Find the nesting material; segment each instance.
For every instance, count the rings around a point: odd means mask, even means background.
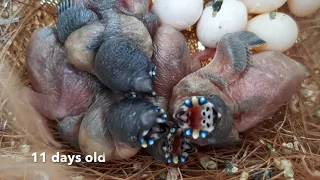
[[[289,142],[291,143],[285,143],[285,142],[281,145],[285,147],[287,147],[282,151],[287,154],[289,154],[293,152],[290,150],[289,149],[291,149],[295,148],[294,147],[293,143]],[[288,148],[289,148],[288,150],[287,148]]]
[[[7,126],[8,120],[0,120],[0,131],[1,131],[5,130]]]
[[[316,116],[320,118],[320,111],[319,109],[316,113]]]
[[[167,177],[166,179],[169,180],[177,180],[179,175],[179,173],[177,169],[175,168],[171,168],[168,170]]]
[[[204,168],[209,170],[216,169],[217,167],[217,163],[210,158],[206,157],[201,157],[200,159],[200,163]]]
[[[35,176],[34,174],[33,180],[49,180],[50,178],[46,172],[42,171],[35,171]]]
[[[142,167],[142,163],[136,163],[134,164],[133,165],[133,169],[136,171],[140,170]]]
[[[274,160],[276,168],[280,170],[283,170],[284,174],[284,176],[286,179],[287,180],[294,180],[294,172],[292,168],[292,164],[289,160],[285,159],[279,160],[281,159],[275,158]]]
[[[28,153],[29,152],[31,147],[29,146],[31,145],[23,144],[21,147],[21,151],[24,153]]]
[[[229,174],[233,174],[237,173],[239,169],[238,168],[236,165],[230,162],[226,162],[225,164],[225,168],[226,170]]]
[[[83,180],[83,176],[73,176],[69,178],[72,180]]]
[[[247,180],[249,177],[249,173],[245,171],[244,171],[241,173],[240,180]]]
[[[259,172],[253,176],[253,179],[256,180],[263,180],[261,179],[270,180],[272,177],[272,170],[268,170],[260,172]],[[266,178],[263,178],[264,177]]]

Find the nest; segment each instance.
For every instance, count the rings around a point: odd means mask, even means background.
[[[309,74],[302,87],[292,98],[289,102],[280,109],[276,115],[248,132],[240,135],[243,142],[239,145],[226,148],[212,148],[208,147],[200,149],[198,153],[190,157],[186,163],[181,165],[171,165],[155,162],[143,151],[129,160],[113,161],[102,163],[91,163],[83,162],[70,164],[64,163],[53,163],[50,157],[58,152],[62,154],[69,155],[81,153],[70,148],[60,149],[52,149],[41,142],[32,123],[32,114],[25,105],[21,104],[18,92],[22,86],[28,85],[28,76],[25,72],[24,62],[25,58],[25,48],[34,30],[41,27],[55,25],[57,0],[51,0],[44,4],[39,1],[27,0],[3,0],[0,10],[1,17],[0,22],[1,41],[0,58],[0,88],[1,92],[0,111],[0,179],[28,179],[32,178],[45,179],[150,179],[244,179],[261,178],[270,176],[274,179],[320,179],[320,55],[320,11],[309,17],[303,18],[295,18],[300,28],[300,34],[296,44],[285,54],[304,64],[309,70]],[[199,52],[198,41],[193,27],[183,32],[187,39],[192,53]],[[290,13],[285,5],[277,11]],[[46,152],[46,163],[43,162],[42,152]],[[34,155],[37,155],[37,162],[34,162]],[[51,130],[56,133],[54,125]]]

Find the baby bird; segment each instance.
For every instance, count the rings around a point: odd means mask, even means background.
[[[132,157],[139,151],[142,146],[144,148],[149,147],[169,134],[171,126],[166,120],[167,115],[163,111],[146,100],[140,99],[124,99],[119,102],[117,101],[113,92],[106,90],[96,95],[96,99],[84,116],[82,121],[80,127],[76,123],[71,129],[79,129],[73,134],[78,136],[78,142],[72,142],[75,144],[77,143],[84,154],[92,154],[95,152],[99,154],[105,154],[106,160],[112,160],[127,159]]]
[[[151,61],[155,64],[157,73],[154,77],[153,84],[157,96],[154,101],[158,106],[160,106],[166,110],[168,109],[169,101],[171,97],[173,87],[182,79],[189,74],[201,68],[200,60],[194,59],[190,55],[190,51],[187,42],[182,33],[176,30],[168,25],[162,25],[157,31],[154,38],[153,43],[154,54]]]
[[[93,76],[83,71],[76,69],[68,63],[66,53],[64,48],[57,38],[57,31],[53,28],[45,27],[34,32],[27,50],[26,66],[31,82],[32,88],[27,87],[22,90],[22,94],[26,98],[26,102],[33,106],[36,111],[40,114],[41,119],[37,119],[36,123],[42,136],[47,143],[58,147],[62,147],[60,143],[54,140],[53,135],[51,134],[46,121],[47,119],[59,121],[59,130],[63,138],[71,145],[80,148],[84,153],[100,152],[106,154],[106,159],[127,159],[136,154],[140,148],[151,146],[156,142],[166,136],[172,131],[172,127],[167,120],[167,115],[164,110],[143,99],[124,99],[119,101],[118,96],[108,89]],[[40,47],[44,50],[39,51]]]
[[[103,35],[107,32],[106,28],[107,24],[105,21],[98,21],[91,24],[84,26],[70,34],[65,44],[68,56],[69,62],[79,69],[86,71],[90,73],[95,74],[94,69],[94,62],[96,54],[99,48],[103,42]],[[136,18],[132,16],[122,15],[124,14],[119,14],[119,21],[121,28],[122,34],[130,40],[135,42],[138,49],[142,51],[147,54],[150,59],[153,53],[152,44],[152,40],[150,35],[146,27],[144,27],[143,23]]]
[[[46,142],[60,146],[54,139],[47,126],[46,119],[56,120],[61,120],[68,117],[72,117],[80,115],[87,111],[90,105],[93,101],[96,93],[100,91],[103,87],[101,83],[93,76],[85,72],[76,69],[70,64],[68,62],[65,50],[63,46],[59,41],[57,37],[57,32],[54,28],[46,27],[35,31],[32,36],[26,52],[26,66],[29,77],[31,81],[32,88],[26,87],[22,90],[22,94],[26,97],[28,102],[42,115],[42,122],[39,121],[35,124],[41,124],[39,130]]]
[[[170,111],[174,112],[173,116],[183,130],[185,135],[192,138],[192,142],[202,145],[213,144],[217,144],[227,139],[231,141],[232,137],[236,137],[238,132],[246,131],[274,114],[299,88],[301,84],[306,77],[306,68],[294,60],[286,56],[279,52],[267,51],[255,53],[250,52],[252,49],[265,43],[266,42],[252,32],[242,31],[244,32],[231,33],[224,36],[218,44],[214,58],[208,65],[189,75],[184,78],[174,87],[172,97],[170,103]]]
[[[115,92],[123,94],[140,94],[155,95],[152,85],[152,77],[154,76],[155,68],[147,54],[145,53],[136,46],[136,42],[131,40],[122,33],[121,26],[119,22],[119,14],[112,10],[107,13],[108,20],[106,28],[108,30],[105,34],[104,41],[97,52],[95,60],[94,70],[97,77],[112,90]]]
[[[191,56],[187,42],[182,33],[167,25],[163,25],[158,28],[154,38],[154,54],[151,61],[157,66],[157,72],[153,81],[153,85],[157,94],[156,98],[151,98],[154,103],[162,108],[166,111],[168,110],[169,102],[171,98],[173,87],[182,79],[189,74],[194,72],[201,68],[200,60],[203,55],[202,54]],[[189,138],[183,135],[175,121],[170,121],[171,127],[175,127],[176,131],[172,131],[165,137],[155,142],[154,145],[147,148],[154,159],[158,161],[177,164],[178,163],[184,163],[190,155],[196,152],[196,148],[192,144]],[[169,120],[171,120],[171,114],[169,111]]]
[[[71,63],[78,68],[94,74],[108,87],[113,91],[120,94],[129,95],[144,94],[151,95],[155,94],[152,87],[152,79],[154,72],[154,66],[149,59],[152,55],[152,42],[151,37],[143,23],[134,17],[118,13],[112,8],[103,11],[103,19],[97,22],[98,15],[81,3],[71,3],[72,0],[64,0],[59,5],[59,14],[57,28],[61,38],[63,40],[67,37],[66,47],[68,53],[68,57]],[[85,22],[85,18],[82,18],[86,12],[88,17],[94,17]],[[82,16],[74,17],[78,12],[83,12]]]

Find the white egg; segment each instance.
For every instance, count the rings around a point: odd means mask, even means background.
[[[239,0],[242,1],[244,3],[247,8],[248,12],[248,13],[253,14],[261,14],[270,12],[275,10],[279,8],[285,4],[287,0]],[[303,0],[299,0],[301,1]]]
[[[224,0],[220,9],[213,17],[213,7],[209,6],[205,8],[199,21],[197,25],[197,36],[200,42],[206,47],[215,48],[218,41],[220,41],[221,37],[228,33],[231,33],[244,30],[246,26],[248,20],[248,15],[247,10],[243,3],[237,0]]]
[[[178,30],[183,30],[187,29],[195,24],[199,19],[202,13],[204,4],[203,5],[203,0],[156,0],[154,4],[153,5],[152,11],[156,14],[161,24],[165,24],[169,25]]]
[[[253,18],[248,22],[246,30],[254,33],[266,42],[266,45],[261,48],[262,50],[266,50],[279,51],[283,52],[287,50],[293,46],[296,41],[298,37],[298,33],[299,31],[297,23],[288,15],[283,13],[277,12],[270,12],[272,13],[267,13],[259,15]]]
[[[290,10],[292,14],[296,16],[301,17],[307,16],[313,13],[319,9],[320,7],[320,0],[288,0],[288,5]]]

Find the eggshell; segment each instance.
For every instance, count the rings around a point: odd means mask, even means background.
[[[197,25],[197,36],[200,42],[206,47],[215,48],[218,41],[220,41],[221,37],[226,34],[244,30],[246,26],[248,20],[248,15],[247,10],[243,3],[237,0],[224,0],[220,10],[213,18],[213,9],[211,5],[205,8],[199,21]]]
[[[248,12],[248,13],[253,14],[261,14],[270,12],[275,10],[279,8],[285,4],[287,0],[239,0],[244,3],[247,8]],[[303,0],[299,0],[301,1]]]
[[[288,5],[290,10],[292,14],[298,17],[302,17],[307,16],[317,11],[320,7],[320,0],[288,0]]]
[[[254,33],[266,42],[266,45],[261,48],[261,50],[268,50],[279,51],[283,52],[287,50],[293,46],[296,41],[298,37],[298,32],[299,32],[297,24],[289,15],[283,13],[277,12],[270,12],[272,13],[267,13],[257,16],[253,18],[248,22],[246,30]]]
[[[195,24],[199,19],[202,13],[204,4],[203,5],[203,0],[156,0],[154,4],[153,5],[152,10],[157,16],[161,24],[166,24],[171,26],[179,31],[187,29]]]

